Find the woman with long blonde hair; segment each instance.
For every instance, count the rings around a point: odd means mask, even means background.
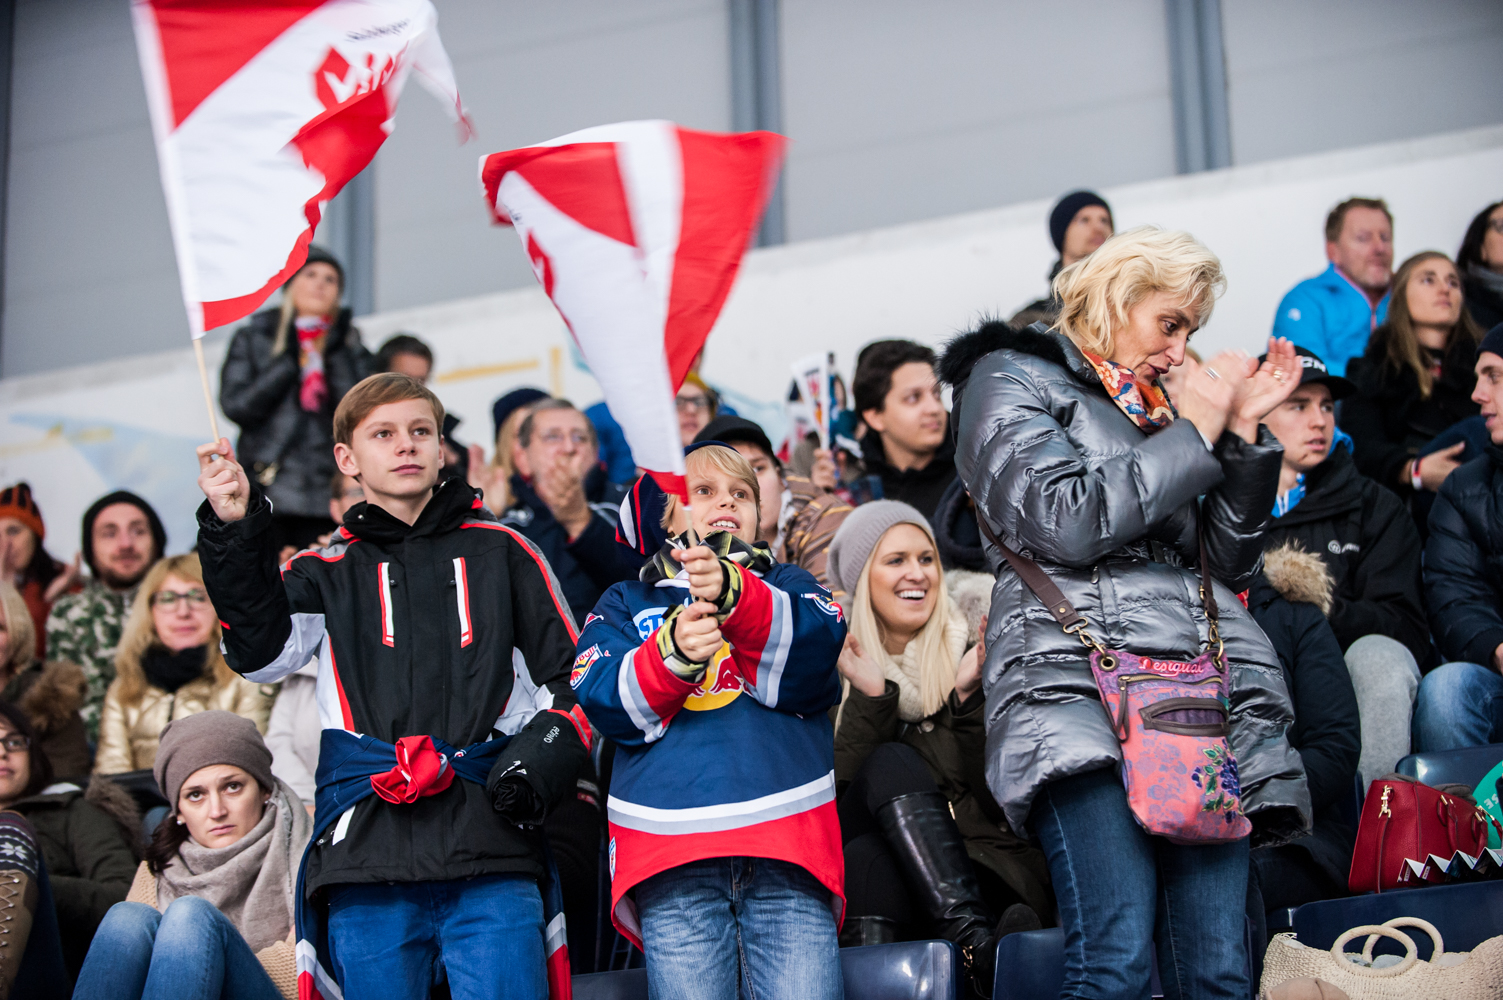
[[[1346,375],[1357,387],[1357,394],[1343,401],[1339,423],[1354,441],[1354,457],[1360,472],[1407,498],[1426,493],[1421,513],[1428,514],[1428,503],[1448,474],[1468,458],[1465,440],[1423,455],[1425,445],[1455,424],[1479,414],[1479,405],[1471,399],[1477,347],[1483,333],[1464,307],[1463,279],[1447,254],[1426,250],[1405,260],[1396,272],[1387,321],[1374,332],[1362,357],[1350,361]],[[1485,438],[1486,430],[1479,428],[1474,438]]]
[[[842,942],[853,945],[895,940],[897,936],[942,937],[956,943],[979,990],[989,992],[996,938],[1011,931],[1038,929],[1054,910],[1044,858],[1009,828],[978,767],[984,756],[984,700],[980,670],[984,648],[944,585],[932,528],[919,511],[902,501],[878,500],[857,507],[842,523],[828,551],[831,580],[849,593],[850,632],[838,664],[844,687],[835,738],[836,777],[846,870],[847,911]]]
[[[229,667],[220,651],[221,626],[207,595],[198,554],[193,553],[161,559],[142,580],[116,654],[116,676],[105,696],[94,773],[115,774],[151,768],[155,759],[160,733],[170,721],[212,709],[227,710],[251,720],[262,733],[266,730],[275,689],[247,682]]]

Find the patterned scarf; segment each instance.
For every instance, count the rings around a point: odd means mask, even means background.
[[[728,532],[716,531],[704,537],[700,543],[708,547],[721,559],[727,559],[761,576],[771,569],[775,562],[771,549],[766,542],[748,543]],[[674,579],[684,572],[681,564],[671,556],[672,550],[688,548],[686,533],[668,540],[640,571],[639,580],[652,586],[661,581]]]
[[[1082,349],[1082,353],[1097,372],[1114,403],[1143,431],[1150,434],[1166,426],[1177,417],[1177,412],[1157,379],[1145,383],[1129,368]]]
[[[324,369],[324,362],[320,341],[328,330],[329,322],[326,317],[298,317],[294,323],[297,335],[300,355],[301,379],[299,398],[301,408],[309,413],[321,411],[328,392]]]

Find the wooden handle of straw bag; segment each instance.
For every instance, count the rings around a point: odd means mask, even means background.
[[[1424,919],[1415,917],[1402,916],[1385,921],[1382,926],[1393,928],[1404,926],[1412,926],[1426,931],[1432,940],[1433,950],[1430,962],[1436,961],[1444,952],[1444,943],[1440,932],[1434,925]],[[1369,936],[1364,946],[1362,956],[1365,961],[1371,962],[1373,948],[1379,936],[1375,934]]]
[[[1391,927],[1376,925],[1363,925],[1348,930],[1338,937],[1330,949],[1331,956],[1343,970],[1358,975],[1379,978],[1390,978],[1404,974],[1419,961],[1415,943],[1409,936]],[[1363,934],[1385,936],[1402,943],[1406,950],[1404,959],[1397,965],[1379,969],[1368,968],[1351,962],[1345,955],[1344,948],[1349,941]]]

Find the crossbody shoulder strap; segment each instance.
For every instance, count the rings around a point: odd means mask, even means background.
[[[987,522],[978,505],[976,509],[977,522],[984,535],[996,546],[1025,584],[1046,607],[1058,623],[1068,631],[1086,622],[1052,579],[1031,559],[1015,551],[1003,543]],[[1208,618],[1213,622],[1219,621],[1219,612],[1211,582],[1203,529],[1197,529],[1200,551],[1201,595]]]

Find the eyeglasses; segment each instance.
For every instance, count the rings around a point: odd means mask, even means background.
[[[1493,232],[1498,234],[1503,235],[1503,218],[1492,218],[1487,221],[1487,228]]]
[[[570,441],[577,447],[583,447],[590,444],[590,436],[586,431],[576,430],[567,432],[560,429],[553,429],[537,435],[538,440],[545,445],[552,447],[561,446],[566,440]]]
[[[8,752],[24,752],[30,749],[31,742],[30,738],[21,734],[13,734],[0,739],[0,747],[2,747]]]
[[[674,401],[679,412],[696,413],[709,407],[709,400],[703,396],[678,396]]]
[[[203,589],[195,588],[185,592],[179,592],[167,590],[160,591],[152,595],[150,602],[153,606],[159,606],[170,610],[175,608],[180,601],[186,601],[193,605],[205,605],[208,601],[208,595]]]

